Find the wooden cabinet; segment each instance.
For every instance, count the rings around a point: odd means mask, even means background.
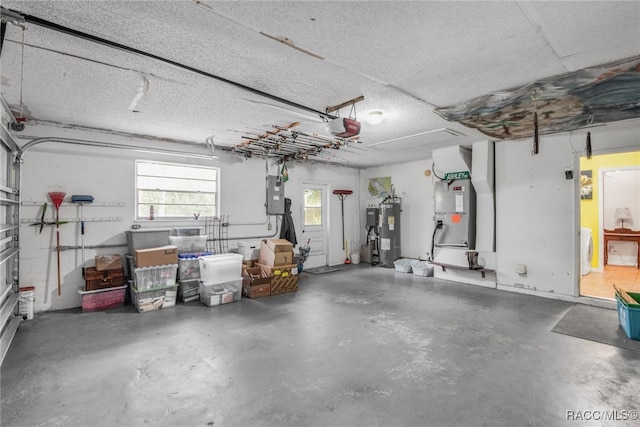
[[[610,240],[619,241],[630,241],[638,243],[637,258],[637,268],[640,268],[640,231],[634,231],[629,229],[623,228],[617,228],[613,230],[604,229],[604,235],[603,233],[604,241],[604,265],[608,265],[608,254],[609,248],[608,244]]]

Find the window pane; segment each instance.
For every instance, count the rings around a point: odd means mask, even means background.
[[[322,208],[306,207],[304,210],[304,226],[317,225],[322,225]]]
[[[156,162],[138,161],[136,170],[137,202],[136,211],[138,219],[149,219],[150,206],[154,206],[154,215],[155,219],[164,218],[192,218],[196,215],[213,216],[218,215],[217,201],[218,180],[219,172],[217,168],[212,168]]]
[[[319,190],[309,189],[305,189],[304,192],[305,204],[304,202],[305,207],[322,207],[322,191],[318,189]]]

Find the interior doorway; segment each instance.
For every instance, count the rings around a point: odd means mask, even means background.
[[[580,266],[579,295],[583,296],[613,300],[615,296],[614,286],[633,292],[640,292],[640,275],[638,251],[640,244],[635,241],[635,237],[630,239],[625,235],[640,233],[640,151],[594,156],[590,159],[581,158],[580,197]],[[620,212],[630,215],[630,220],[621,220]],[[591,253],[588,251],[591,243]],[[587,235],[591,236],[590,242]]]

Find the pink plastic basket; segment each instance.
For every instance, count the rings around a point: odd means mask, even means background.
[[[87,291],[79,291],[81,298],[81,304],[83,313],[101,311],[121,307],[124,305],[126,291],[127,285],[115,288],[109,288],[101,290]]]

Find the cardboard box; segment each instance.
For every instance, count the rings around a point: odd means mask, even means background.
[[[254,267],[255,261],[253,260],[244,260],[242,263],[242,269],[250,268]]]
[[[266,284],[259,285],[257,286],[243,285],[242,292],[244,296],[252,299],[270,296],[271,294],[271,289],[270,282]]]
[[[95,267],[97,271],[121,269],[123,268],[122,259],[122,255],[101,255],[95,257]]]
[[[271,291],[271,278],[260,266],[243,270],[243,283],[242,294],[250,298],[256,298],[269,296]]]
[[[260,255],[259,253],[258,263],[269,266],[273,266],[288,265],[293,263],[293,251],[274,251],[273,247],[269,246],[268,241],[261,241]],[[291,244],[288,245],[291,247]]]
[[[152,248],[136,250],[134,256],[134,264],[137,268],[174,264],[178,264],[178,251],[176,246],[171,245]]]
[[[266,239],[261,241],[268,245],[266,246],[274,252],[293,252],[293,244],[285,239]]]
[[[296,292],[298,289],[298,281],[299,277],[298,274],[294,275],[288,272],[283,272],[279,275],[274,275],[271,279],[271,295],[277,295],[285,293]]]
[[[297,264],[293,264],[278,266],[269,266],[258,263],[256,263],[255,266],[261,268],[269,277],[280,274],[284,271],[293,275],[297,275]]]
[[[243,285],[248,284],[252,286],[256,286],[270,283],[271,280],[269,275],[260,267],[254,267],[245,269],[242,274],[243,280]]]

